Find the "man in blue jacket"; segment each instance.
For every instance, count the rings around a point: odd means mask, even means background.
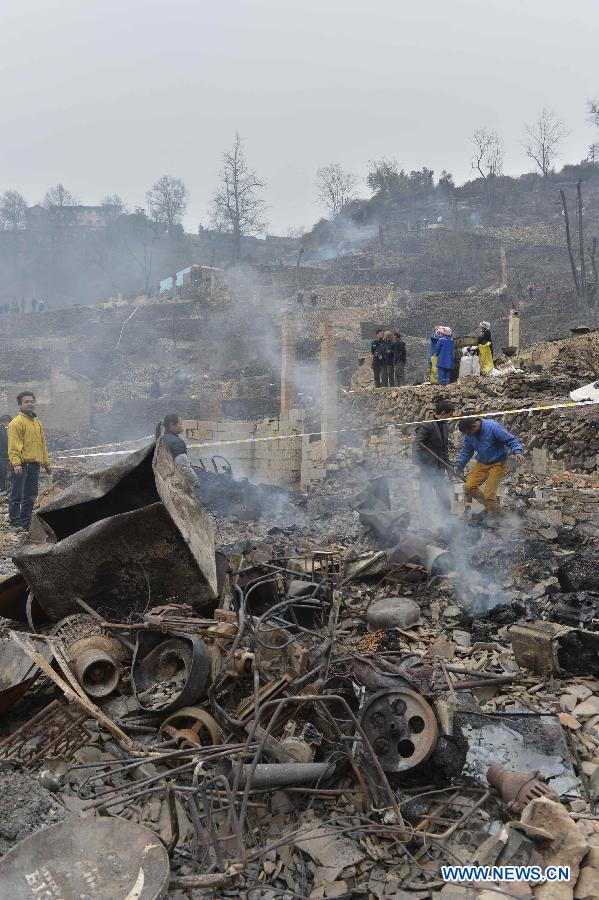
[[[476,452],[476,461],[464,485],[465,492],[485,505],[488,510],[494,512],[498,510],[499,506],[496,495],[498,486],[508,467],[508,449],[514,454],[519,464],[523,462],[523,449],[517,438],[509,432],[498,422],[491,419],[470,418],[460,420],[457,427],[464,436],[463,448],[456,462],[456,469],[459,474],[463,473],[464,467]],[[479,489],[484,484],[484,490]]]

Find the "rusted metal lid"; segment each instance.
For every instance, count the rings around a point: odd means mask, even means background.
[[[160,900],[166,895],[170,871],[168,856],[163,844],[149,829],[116,817],[90,819],[83,823],[77,819],[42,829],[17,845],[0,862],[0,897],[15,900],[31,900],[42,896],[72,900],[93,896],[97,900],[112,900],[129,897],[138,900]]]

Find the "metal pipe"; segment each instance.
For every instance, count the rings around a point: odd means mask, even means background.
[[[311,785],[317,783],[328,774],[333,774],[335,766],[330,763],[275,763],[273,764],[259,764],[254,767],[250,764],[241,764],[241,776],[239,782],[240,786],[246,787],[250,778],[252,789],[271,789],[289,786]],[[239,767],[227,759],[218,764],[217,770],[228,778],[230,784],[232,783]]]
[[[433,576],[446,573],[453,568],[453,561],[450,551],[426,542],[421,536],[408,531],[397,546],[387,551],[388,557],[388,565],[396,564],[401,565],[415,559],[426,568],[429,574]]]

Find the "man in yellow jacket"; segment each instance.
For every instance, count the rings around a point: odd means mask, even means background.
[[[30,527],[33,505],[38,495],[40,466],[44,466],[46,473],[50,473],[48,451],[43,427],[35,412],[36,399],[32,391],[23,391],[16,397],[20,412],[8,425],[8,457],[13,470],[12,483],[9,499],[9,523],[19,531],[27,531]]]

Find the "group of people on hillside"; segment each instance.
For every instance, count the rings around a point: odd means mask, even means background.
[[[24,296],[20,301],[15,297],[13,297],[10,303],[8,301],[0,302],[0,314],[20,313],[23,314],[27,312],[27,302]],[[46,302],[42,299],[32,298],[30,302],[31,312],[35,313],[45,311],[46,307]]]
[[[531,280],[527,285],[527,294],[530,301],[534,300],[536,287],[534,283]],[[518,299],[524,299],[524,292],[521,280],[518,278],[516,289]],[[547,299],[551,293],[551,283],[546,279],[544,283],[544,292]]]
[[[406,346],[399,332],[384,331],[378,328],[371,345],[372,365],[375,387],[391,387],[403,385],[405,380]]]
[[[458,378],[469,374],[484,375],[489,374],[494,368],[492,335],[489,321],[480,321],[475,345],[463,348],[461,361],[457,361],[455,340],[452,329],[448,326],[436,325],[429,338],[427,378],[430,383],[445,385],[450,384],[454,378],[454,371]],[[406,346],[399,331],[392,332],[378,329],[371,344],[372,366],[375,388],[402,386],[405,382]]]
[[[431,383],[446,385],[451,383],[456,362],[455,341],[451,327],[437,325],[430,336],[428,351],[429,379]],[[474,354],[478,357],[477,373],[470,367],[467,373],[485,375],[490,373],[494,367],[492,338],[489,321],[480,321],[476,344],[472,347],[465,347],[462,352],[464,356]]]

